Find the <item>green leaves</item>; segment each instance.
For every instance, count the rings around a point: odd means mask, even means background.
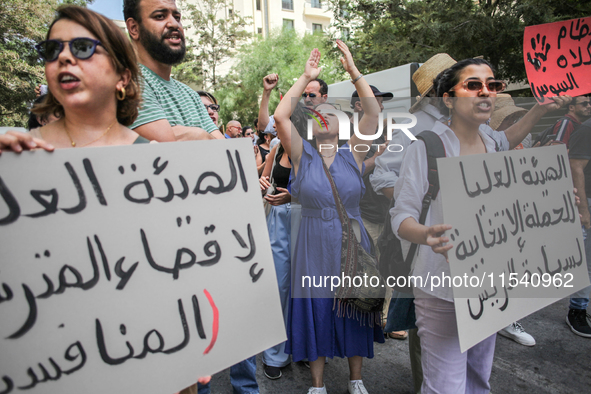
[[[0,126],[24,126],[28,117],[28,105],[35,97],[34,87],[44,81],[44,72],[43,63],[39,61],[34,48],[35,43],[44,40],[49,23],[53,20],[55,10],[59,4],[57,0],[3,0],[0,4]]]
[[[284,29],[272,32],[268,38],[258,38],[240,48],[236,61],[230,72],[218,85],[215,94],[221,106],[220,118],[223,124],[232,119],[240,120],[243,125],[253,125],[253,121],[258,115],[260,97],[263,89],[263,77],[274,72],[279,75],[279,82],[270,99],[269,113],[272,114],[279,102],[279,91],[285,94],[294,82],[303,73],[304,67],[312,49],[318,48],[322,54],[320,79],[325,80],[328,84],[345,79],[340,63],[329,54],[332,45],[324,35],[314,34],[299,35],[293,30]]]
[[[192,50],[185,62],[175,68],[173,77],[187,83],[199,81],[207,89],[215,89],[219,83],[219,68],[236,54],[236,49],[250,37],[250,33],[244,28],[251,24],[248,18],[241,17],[233,8],[232,2],[227,0],[203,0],[194,4],[183,1],[178,1],[183,13],[183,19],[192,25],[196,45],[189,46]],[[185,29],[191,33],[190,28]]]
[[[526,78],[522,52],[523,31],[526,26],[582,17],[591,16],[591,3],[572,0],[557,1],[545,0],[524,0],[520,1],[500,0],[330,0],[333,11],[337,16],[336,27],[355,26],[351,40],[355,48],[352,52],[360,71],[364,73],[374,72],[412,62],[424,62],[436,53],[445,52],[457,60],[482,55],[497,68],[497,77],[512,81],[522,81]]]
[[[28,107],[35,98],[34,88],[45,81],[43,62],[40,61],[34,47],[36,43],[44,40],[50,23],[54,20],[56,9],[62,4],[74,4],[85,6],[94,0],[1,0],[0,5],[0,126],[11,126],[22,127],[26,125],[29,111]]]

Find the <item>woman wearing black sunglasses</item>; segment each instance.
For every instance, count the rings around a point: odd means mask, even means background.
[[[417,281],[414,291],[418,332],[421,340],[422,365],[424,378],[421,390],[422,394],[433,393],[488,393],[491,389],[489,384],[495,345],[495,335],[491,336],[464,353],[460,351],[452,289],[449,285],[429,289],[427,281]],[[442,112],[450,115],[445,123],[437,122],[432,130],[443,142],[448,157],[495,152],[495,142],[478,127],[488,121],[493,113],[496,97],[506,86],[503,82],[495,80],[492,67],[487,61],[480,59],[466,59],[440,73],[433,82]],[[446,260],[448,251],[453,247],[445,233],[452,227],[442,223],[443,218],[440,192],[432,202],[424,226],[418,223],[422,207],[421,203],[429,184],[427,177],[427,157],[424,143],[420,139],[407,148],[400,172],[400,176],[394,188],[395,207],[391,210],[393,231],[408,245],[411,241],[420,245],[412,275],[423,277],[445,275],[450,276],[449,266]]]
[[[125,145],[147,141],[129,128],[137,116],[140,97],[137,60],[130,41],[113,22],[101,15],[87,9],[75,6],[60,7],[47,35],[47,40],[35,46],[45,62],[45,72],[49,91],[45,100],[33,108],[31,112],[40,114],[55,113],[60,119],[43,127],[32,130],[30,135],[17,135],[9,145],[0,143],[0,149],[11,149],[15,151],[40,147],[45,149],[96,146]]]

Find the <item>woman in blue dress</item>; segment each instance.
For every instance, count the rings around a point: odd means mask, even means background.
[[[302,207],[302,218],[292,263],[292,294],[288,319],[286,352],[291,353],[294,361],[309,359],[313,384],[307,393],[327,393],[322,377],[326,357],[348,357],[350,371],[349,392],[356,394],[367,393],[361,378],[362,357],[373,358],[373,341],[384,341],[381,327],[362,314],[345,312],[331,290],[331,281],[324,282],[325,277],[341,277],[341,255],[342,229],[330,183],[324,170],[323,163],[328,167],[349,217],[359,224],[358,240],[365,249],[369,251],[370,243],[360,218],[359,203],[365,189],[361,176],[364,170],[363,162],[366,152],[366,148],[354,149],[359,145],[372,144],[353,135],[345,145],[339,147],[339,120],[332,105],[321,104],[312,109],[306,109],[298,101],[307,85],[318,77],[320,56],[318,49],[314,49],[305,65],[305,71],[281,101],[274,115],[278,134],[287,154],[291,157],[294,176],[292,182],[292,195],[300,200]],[[375,134],[380,108],[369,85],[356,68],[348,48],[342,41],[337,40],[337,46],[342,51],[341,63],[350,76],[363,103],[365,114],[359,123],[359,130],[364,134]],[[308,134],[308,119],[312,119],[312,139],[310,143],[301,137]],[[323,281],[322,286],[316,288],[319,278]],[[347,135],[350,127],[347,121]]]

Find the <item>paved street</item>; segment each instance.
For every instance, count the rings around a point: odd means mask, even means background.
[[[528,348],[498,335],[491,382],[493,394],[528,393],[544,394],[591,393],[591,339],[582,338],[573,334],[564,322],[568,307],[568,300],[562,300],[529,316],[521,321],[526,331],[533,335],[537,343],[534,347]],[[407,342],[389,339],[383,344],[375,344],[375,359],[364,360],[363,372],[365,385],[370,394],[412,394],[412,385]],[[257,376],[261,394],[290,393],[306,394],[310,383],[310,370],[301,363],[293,364],[283,369],[283,376],[280,380],[271,381],[264,376],[259,355],[257,359],[258,365]],[[329,361],[325,369],[325,383],[329,393],[347,394],[348,367],[346,359],[334,359]],[[212,394],[232,394],[229,378],[229,369],[214,376],[212,383]]]

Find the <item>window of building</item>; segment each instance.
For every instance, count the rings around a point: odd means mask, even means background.
[[[282,0],[282,9],[287,10],[293,10],[293,0]]]
[[[314,23],[312,25],[312,30],[315,34],[317,32],[321,32],[323,31],[323,27],[322,24],[318,24]]]
[[[283,28],[287,30],[293,30],[294,28],[294,20],[287,19],[283,19]]]
[[[234,16],[233,15],[233,10],[232,9],[228,9],[229,18],[230,17]]]
[[[321,8],[321,0],[311,0],[311,7],[314,8]]]
[[[260,11],[261,9],[261,0],[256,0],[256,10]]]
[[[258,34],[261,35],[262,35],[262,28],[258,28],[257,31]]]

